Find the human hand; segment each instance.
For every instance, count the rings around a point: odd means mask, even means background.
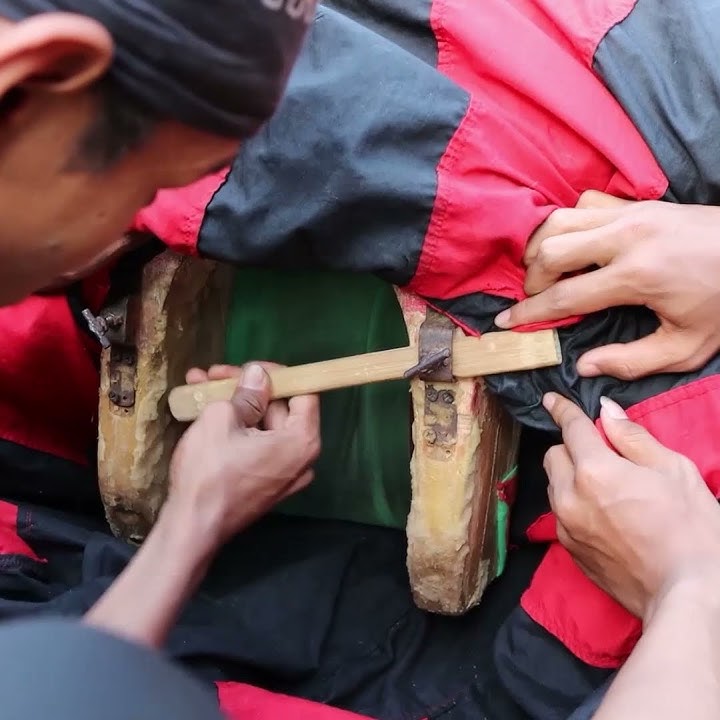
[[[612,447],[608,447],[594,423],[573,402],[552,393],[544,398],[544,404],[561,430],[564,443],[550,449],[545,458],[545,468],[549,478],[549,498],[557,520],[558,538],[588,576],[634,614],[646,620],[666,593],[687,579],[717,582],[720,559],[720,508],[693,463],[687,458],[664,447],[640,426],[630,421],[617,403],[604,399],[601,418],[604,431]]]
[[[659,201],[632,202],[591,191],[583,194],[576,208],[556,210],[534,235],[527,248],[524,261],[528,269],[525,290],[530,297],[499,315],[495,323],[502,328],[565,318],[623,305],[645,305],[657,314],[661,324],[655,333],[627,344],[613,344],[591,350],[580,358],[577,368],[580,376],[591,377],[607,375],[629,380],[657,373],[695,370],[709,360],[720,348],[720,208],[695,205],[677,205]],[[564,279],[567,273],[583,273]]]
[[[213,366],[207,373],[197,369],[189,370],[186,380],[189,384],[237,377],[240,383],[232,401],[212,403],[185,433],[176,449],[171,462],[169,507],[185,518],[191,517],[199,533],[207,537],[213,549],[268,511],[278,502],[306,487],[313,478],[312,466],[320,450],[319,425],[319,402],[316,396],[295,397],[289,400],[270,402],[270,380],[265,370],[270,364],[254,364],[243,367]]]

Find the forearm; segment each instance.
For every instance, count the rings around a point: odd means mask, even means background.
[[[202,581],[209,565],[215,545],[212,535],[195,527],[191,518],[168,510],[166,505],[152,531],[135,556],[115,582],[86,615],[85,622],[136,642],[154,647],[162,645],[186,602]]]
[[[638,644],[611,687],[594,720],[676,720],[679,716],[697,720],[717,720],[720,716],[720,579],[713,575],[713,580],[701,580],[684,583],[669,592],[652,615]]]

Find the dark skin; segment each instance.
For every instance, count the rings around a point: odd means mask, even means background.
[[[162,118],[145,143],[103,172],[74,170],[78,144],[99,110],[93,86],[106,72],[113,56],[113,40],[102,25],[86,17],[58,13],[35,16],[17,24],[0,19],[0,216],[0,305],[17,302],[29,294],[65,279],[80,277],[124,248],[120,239],[139,209],[149,203],[159,189],[187,185],[228,162],[238,149],[239,139],[219,137]],[[306,486],[312,479],[312,465],[319,451],[319,403],[315,396],[270,403],[270,382],[262,365],[253,365],[243,369],[213,368],[210,377],[238,377],[238,388],[232,401],[213,404],[185,433],[172,459],[169,497],[152,532],[120,578],[88,614],[86,622],[159,648],[186,600],[201,581],[215,553],[230,538],[284,498]],[[205,374],[196,370],[189,379],[205,379]]]

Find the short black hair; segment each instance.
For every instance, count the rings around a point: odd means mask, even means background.
[[[97,101],[97,108],[95,116],[80,138],[74,154],[66,169],[70,171],[101,172],[108,169],[121,160],[126,154],[139,148],[148,138],[161,120],[157,114],[139,103],[136,98],[131,96],[107,76],[98,82],[93,90]]]

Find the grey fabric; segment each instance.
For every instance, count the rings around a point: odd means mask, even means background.
[[[221,720],[216,693],[211,686],[205,686],[158,654],[86,626],[75,620],[31,620],[0,625],[0,653],[2,657],[2,671],[0,675],[0,714],[4,720],[190,720]]]
[[[226,184],[217,191],[207,210],[197,243],[201,254],[245,265],[287,267],[318,267],[375,273],[395,284],[405,285],[415,273],[435,200],[438,164],[470,101],[467,93],[414,55],[339,12],[323,6],[310,33],[277,113],[259,135],[242,146]]]
[[[638,0],[634,9],[623,21],[611,29],[599,46],[594,59],[594,67],[633,121],[648,144],[669,180],[668,199],[686,203],[720,204],[720,3],[716,0]]]
[[[110,74],[127,93],[158,114],[200,129],[226,136],[244,138],[254,134],[276,108],[315,11],[316,0],[141,0],[0,0],[0,16],[16,21],[43,12],[64,11],[92,17],[104,25],[115,39],[116,51]]]
[[[437,41],[431,25],[431,0],[322,0],[322,4],[343,14],[379,34],[433,67],[437,64],[438,50]]]

